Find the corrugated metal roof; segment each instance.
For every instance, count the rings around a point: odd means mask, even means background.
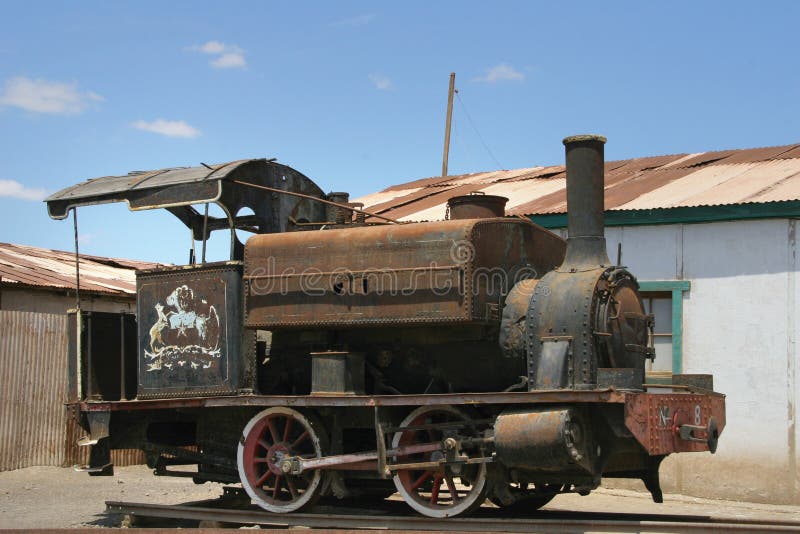
[[[605,210],[636,210],[800,200],[800,144],[781,146],[647,157],[607,162],[605,166]],[[444,219],[447,198],[477,192],[508,197],[507,213],[514,215],[540,215],[566,212],[565,169],[562,165],[426,178],[392,186],[382,191],[352,200],[364,203],[366,210],[407,221]]]
[[[0,276],[3,284],[12,283],[29,286],[65,289],[75,289],[75,262],[74,253],[47,249],[23,245],[0,243]],[[136,289],[135,274],[136,269],[148,269],[158,267],[157,263],[135,261],[126,259],[107,258],[80,254],[81,291],[122,295],[135,294]]]

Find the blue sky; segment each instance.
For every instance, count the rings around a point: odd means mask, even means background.
[[[325,190],[346,190],[356,196],[440,172],[448,74],[455,70],[461,100],[455,104],[450,174],[562,163],[564,135],[592,132],[608,136],[607,159],[787,144],[800,141],[800,61],[796,39],[800,2],[468,2],[452,2],[132,2],[3,2],[0,7],[4,22],[0,46],[0,241],[70,250],[72,246],[72,223],[48,219],[41,196],[88,178],[131,171],[272,156],[310,176]],[[79,209],[84,253],[185,263],[188,234],[174,217],[158,211],[130,213],[123,204]]]

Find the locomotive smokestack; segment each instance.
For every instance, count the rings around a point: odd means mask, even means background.
[[[611,265],[607,254],[604,233],[604,145],[607,138],[597,135],[577,135],[568,137],[563,140],[566,152],[568,241],[566,255],[562,267],[574,268],[584,266]]]

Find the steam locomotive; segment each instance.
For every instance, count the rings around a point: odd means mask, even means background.
[[[634,275],[607,257],[603,226],[603,137],[587,135],[565,138],[569,237],[567,241],[523,218],[503,216],[504,198],[478,195],[450,199],[448,220],[405,224],[363,210],[340,193],[327,194],[303,174],[272,160],[250,160],[92,179],[48,197],[49,216],[62,220],[79,206],[125,200],[132,210],[166,208],[191,230],[190,264],[137,272],[137,315],[70,311],[69,410],[87,433],[81,443],[91,447],[87,472],[112,475],[111,449],[142,449],[156,475],[190,476],[196,482],[240,483],[254,503],[271,512],[295,512],[324,495],[381,499],[398,492],[411,508],[431,518],[467,514],[489,499],[500,507],[539,508],[561,493],[589,494],[606,477],[641,478],[657,503],[662,501],[658,472],[661,461],[673,452],[714,451],[725,422],[724,395],[713,392],[708,375],[680,375],[681,383],[653,386],[645,383],[645,361],[654,357],[651,316],[645,312]],[[230,231],[230,262],[205,262],[205,243],[213,231]],[[255,233],[244,245],[237,239],[237,228]],[[225,217],[209,217],[208,203],[221,207]],[[201,261],[197,260],[196,243],[202,243]]]

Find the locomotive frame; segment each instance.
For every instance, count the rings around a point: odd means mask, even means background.
[[[47,198],[50,217],[63,218],[80,205],[126,200],[132,209],[166,208],[192,229],[191,264],[137,272],[138,316],[71,311],[68,409],[87,432],[81,443],[91,447],[89,474],[112,474],[111,449],[141,448],[156,474],[191,477],[196,481],[240,482],[254,502],[272,512],[290,512],[308,505],[324,494],[382,498],[396,491],[423,516],[447,517],[469,513],[488,498],[500,506],[541,507],[561,492],[589,493],[606,477],[641,478],[657,503],[663,501],[657,472],[662,459],[673,452],[714,451],[725,422],[724,395],[713,392],[710,375],[675,376],[685,384],[649,385],[644,382],[644,359],[654,356],[646,338],[652,319],[643,313],[634,275],[607,259],[603,234],[603,139],[597,135],[566,138],[569,241],[526,221],[502,216],[503,201],[492,197],[455,198],[448,221],[386,225],[392,219],[366,213],[340,193],[325,194],[307,177],[272,160],[245,160],[212,167],[177,169],[91,180]],[[205,263],[205,242],[213,230],[230,230],[230,262]],[[227,218],[215,219],[191,207],[212,201],[221,206]],[[247,228],[257,234],[244,245],[236,237],[236,228]],[[202,261],[197,265],[193,242],[203,241]],[[253,208],[253,216],[237,216],[243,207]]]

